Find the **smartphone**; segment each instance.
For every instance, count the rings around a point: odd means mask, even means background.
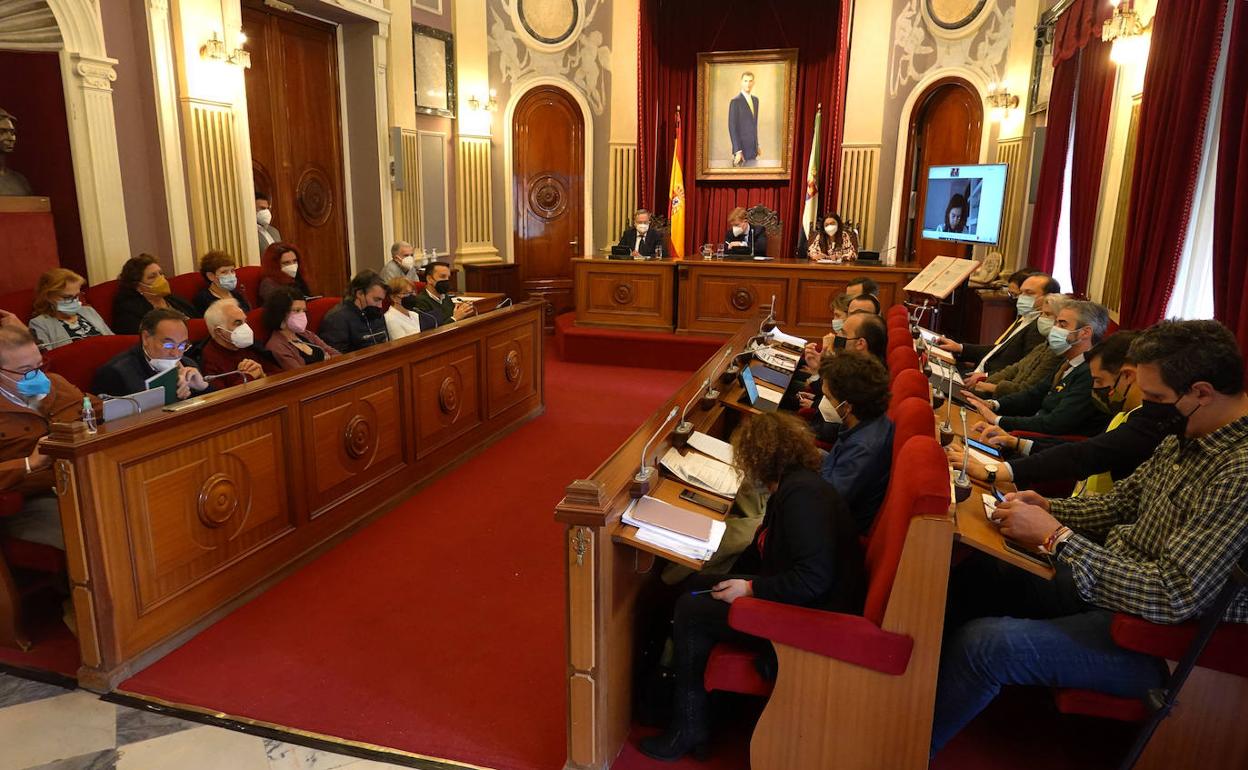
[[[1047,556],[1008,538],[1003,538],[1005,547],[1012,552],[1040,565],[1047,567],[1052,567],[1052,563]]]
[[[691,490],[685,489],[680,493],[679,498],[710,509],[722,514],[726,514],[730,508],[730,503],[695,492]]]
[[[969,447],[977,450],[985,454],[998,459],[1002,459],[1003,455],[1000,449],[967,437],[966,442]]]
[[[997,487],[993,486],[991,489],[991,492],[994,498],[999,502],[1005,502],[1005,496]]]

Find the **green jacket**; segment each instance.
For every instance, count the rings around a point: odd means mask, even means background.
[[[436,319],[438,327],[455,320],[453,316],[455,304],[449,295],[443,295],[440,303],[436,300],[425,290],[416,295],[413,301],[416,309],[432,316]]]
[[[1060,355],[1053,353],[1046,340],[1036,345],[1019,361],[995,372],[988,377],[987,382],[997,385],[993,395],[997,398],[1028,390],[1040,382],[1051,383],[1063,359]]]
[[[1110,416],[1098,410],[1092,398],[1092,378],[1087,360],[1082,360],[1064,379],[1055,385],[1051,378],[1039,381],[1031,389],[998,399],[999,426],[1008,431],[1026,431],[1054,435],[1074,435],[1093,436],[1103,431]]]

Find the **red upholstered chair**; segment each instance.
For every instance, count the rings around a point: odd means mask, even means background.
[[[889,411],[894,425],[894,436],[892,456],[893,465],[900,473],[906,470],[897,464],[901,449],[913,436],[934,436],[936,428],[935,419],[930,403],[926,398],[910,398],[905,399]]]
[[[902,448],[897,462],[907,473],[894,473],[867,547],[868,589],[863,617],[745,598],[733,603],[728,620],[732,628],[771,640],[777,652],[778,676],[751,741],[751,767],[757,770],[844,767],[926,768],[952,539],[948,469],[943,451],[931,435],[911,437]],[[760,694],[770,685],[757,674],[743,647],[721,644],[714,648],[704,677],[705,688]],[[818,726],[811,725],[811,713],[819,714]]]
[[[87,289],[87,301],[98,312],[105,322],[111,326],[114,322],[113,315],[113,309],[114,299],[118,290],[118,283],[115,279],[94,285]]]
[[[24,322],[29,321],[33,314],[33,288],[6,293],[0,296],[0,308],[12,313]]]
[[[260,307],[258,288],[262,274],[262,267],[255,265],[247,265],[236,268],[236,274],[239,288],[252,308]]]
[[[207,339],[209,335],[205,321],[201,318],[193,318],[187,319],[188,337],[188,341],[193,344]]]
[[[137,344],[140,338],[136,335],[103,335],[84,339],[47,351],[45,357],[47,364],[46,371],[60,375],[84,392],[89,392],[96,370],[121,352]]]
[[[171,293],[191,303],[193,298],[198,291],[206,285],[206,281],[200,273],[195,272],[177,275],[169,278]]]
[[[336,297],[323,297],[307,303],[308,324],[308,328],[319,334],[321,323],[327,312],[342,301]]]
[[[908,331],[903,328],[891,328],[888,330],[887,345],[887,351],[890,352],[896,349],[904,347],[909,347],[913,350],[913,341]]]
[[[899,318],[907,321],[909,317],[909,312],[905,306],[901,304],[894,304],[885,311],[886,319],[890,321]]]
[[[889,413],[892,417],[896,407],[908,398],[920,398],[927,406],[929,412],[931,411],[930,394],[930,386],[928,381],[918,369],[905,369],[897,374],[893,379],[890,387],[891,393],[890,398]]]
[[[247,313],[246,318],[248,324],[253,331],[256,345],[263,347],[270,335],[268,329],[264,327],[261,317],[263,312],[262,308],[255,308]]]
[[[890,350],[887,357],[889,370],[891,379],[895,380],[901,372],[909,368],[918,372],[920,368],[917,354],[911,347],[903,346]]]
[[[65,555],[62,550],[49,546],[0,535],[0,646],[28,650],[32,645],[29,635],[24,631],[21,616],[23,598],[37,591],[53,587],[66,567]],[[15,515],[23,506],[23,496],[15,491],[0,492],[0,518]],[[19,584],[13,574],[17,570],[25,579]]]

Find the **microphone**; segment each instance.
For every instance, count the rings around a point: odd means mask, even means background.
[[[688,419],[684,417],[692,407],[695,401],[701,398],[703,394],[710,388],[711,382],[710,376],[704,380],[699,388],[683,409],[681,413],[682,419],[673,431],[672,440],[673,446],[680,447],[684,446],[687,442],[693,430],[693,424]]]
[[[242,377],[244,385],[249,381],[247,374],[241,370],[236,369],[231,371],[219,373],[219,374],[203,376],[203,378],[206,382],[236,374]]]
[[[631,497],[638,498],[644,496],[649,490],[656,471],[655,467],[647,464],[647,456],[653,441],[662,435],[666,426],[678,413],[678,407],[673,406],[655,434],[648,439],[642,450],[638,472],[634,477],[630,491]]]
[[[514,304],[510,297],[504,297],[498,304],[495,309],[500,309],[511,306]]]
[[[962,468],[955,480],[955,500],[960,503],[964,501],[970,496],[971,486],[967,470],[969,457],[969,445],[964,438],[963,447]],[[960,414],[964,437],[967,431],[967,411],[965,407],[960,408]]]
[[[944,421],[940,426],[940,438],[942,446],[948,446],[952,441],[954,433],[951,423],[953,379],[949,377],[948,381],[948,395],[946,403],[946,416]],[[965,408],[963,408],[964,435],[965,437]]]
[[[771,298],[768,315],[759,326],[760,334],[766,335],[773,331],[777,325],[775,322],[775,295],[773,294]]]

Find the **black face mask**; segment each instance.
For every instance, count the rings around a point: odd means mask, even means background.
[[[365,307],[363,310],[365,317],[371,320],[377,320],[383,318],[383,311],[379,308],[371,305]]]
[[[1125,397],[1112,400],[1110,398],[1110,394],[1118,385],[1121,376],[1121,372],[1111,386],[1103,387],[1093,387],[1093,402],[1101,412],[1108,414],[1116,414],[1120,412],[1125,402]]]
[[[1142,413],[1146,418],[1155,422],[1163,432],[1163,435],[1175,435],[1181,439],[1185,437],[1187,425],[1190,418],[1199,408],[1199,404],[1189,413],[1185,415],[1178,409],[1178,399],[1174,402],[1158,402],[1144,400],[1140,408]]]
[[[417,308],[417,299],[416,295],[408,295],[403,298],[400,303],[403,308],[409,311],[415,311]]]
[[[449,280],[442,280],[437,282],[433,285],[436,292],[441,295],[447,294],[451,289],[451,284]]]

